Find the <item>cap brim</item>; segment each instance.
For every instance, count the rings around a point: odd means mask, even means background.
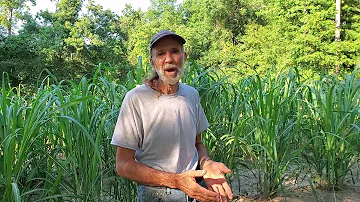
[[[184,45],[186,42],[186,40],[182,37],[181,36],[169,31],[164,31],[162,32],[162,31],[160,32],[153,37],[150,44],[150,52],[151,50],[156,43],[165,37],[172,37],[182,45]]]

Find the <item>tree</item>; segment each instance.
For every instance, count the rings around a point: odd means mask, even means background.
[[[70,0],[61,0],[58,4],[55,12],[42,11],[37,14],[36,19],[29,15],[23,17],[24,23],[22,28],[17,35],[8,36],[0,40],[0,58],[1,74],[4,70],[9,73],[13,84],[15,86],[21,83],[28,85],[35,86],[39,75],[45,68],[50,70],[59,80],[68,79],[76,79],[88,74],[92,74],[101,62],[114,67],[114,72],[118,74],[118,77],[124,76],[129,66],[126,57],[126,49],[124,43],[125,36],[121,29],[118,16],[109,10],[104,10],[101,6],[95,5],[91,0],[87,8],[87,12],[82,16],[79,15],[82,7],[82,1]]]
[[[24,11],[28,9],[26,2],[30,2],[34,5],[36,4],[34,0],[0,0],[0,25],[5,27],[7,31],[7,33],[10,37],[13,33],[13,28],[19,19],[21,19],[24,14]]]
[[[79,78],[84,75],[92,73],[99,63],[105,63],[111,65],[124,67],[119,72],[125,72],[128,67],[126,60],[123,42],[121,27],[119,23],[119,17],[109,10],[103,10],[102,6],[96,5],[91,0],[87,7],[87,12],[80,16],[80,12],[82,7],[82,1],[70,0],[62,0],[57,5],[56,13],[42,12],[40,14],[44,26],[40,30],[40,36],[39,45],[40,51],[46,55],[46,66],[57,76],[62,79]]]
[[[105,63],[110,64],[113,66],[121,66],[123,74],[126,70],[128,64],[126,60],[124,42],[124,34],[120,28],[119,16],[109,10],[105,10],[99,5],[94,5],[92,1],[90,1],[87,7],[87,13],[76,21],[73,26],[66,27],[70,30],[69,36],[63,40],[69,46],[75,48],[75,53],[71,60],[79,62],[83,67],[85,72],[91,72],[95,66],[96,66],[100,63]]]
[[[148,11],[144,15],[139,11],[135,11],[129,8],[130,7],[126,8],[126,12],[128,12],[128,15],[121,18],[121,24],[130,23],[135,25],[134,27],[128,28],[128,41],[126,44],[126,49],[129,50],[128,55],[128,59],[132,64],[136,64],[139,56],[143,56],[148,59],[149,53],[149,42],[152,36],[159,31],[163,29],[166,29],[178,32],[181,35],[184,27],[181,16],[183,16],[182,12],[179,9],[176,5],[176,0],[152,0],[151,5]],[[133,21],[128,18],[133,16],[135,16],[138,20]],[[144,60],[145,63],[148,63],[148,60]]]
[[[335,35],[335,41],[340,41],[341,31],[340,32],[341,26],[341,0],[336,0],[336,11],[335,20],[336,24]],[[335,72],[338,73],[339,73],[340,69],[340,67],[337,63]]]
[[[292,66],[297,66],[306,71],[310,70],[320,71],[327,70],[334,71],[336,65],[342,66],[344,70],[349,69],[353,69],[355,64],[359,62],[359,46],[357,45],[360,41],[359,35],[355,33],[359,25],[359,21],[352,20],[359,17],[359,4],[356,4],[352,1],[347,1],[343,13],[347,13],[343,17],[341,41],[334,41],[334,26],[335,2],[331,2],[324,0],[310,0],[304,1],[292,0],[288,1],[276,0],[272,0],[257,14],[267,21],[264,25],[254,23],[247,26],[246,35],[238,39],[245,43],[239,47],[241,48],[236,57],[241,59],[251,66],[255,66],[259,69],[265,70],[275,65],[281,68],[288,68]]]
[[[0,65],[1,69],[0,73],[4,72],[4,71],[8,73],[11,80],[13,86],[18,86],[19,84],[30,83],[28,82],[36,83],[36,79],[39,74],[43,69],[43,63],[42,54],[38,51],[37,47],[37,43],[35,39],[38,35],[39,27],[35,19],[28,15],[24,16],[25,23],[20,31],[18,35],[13,35],[5,37],[0,44]]]
[[[185,37],[189,40],[186,46],[190,53],[190,57],[205,67],[228,66],[236,66],[239,62],[236,53],[240,46],[243,42],[239,40],[239,36],[245,35],[246,25],[252,22],[256,22],[261,23],[261,18],[257,17],[256,14],[259,1],[233,1],[227,0],[223,1],[215,0],[186,0],[183,5],[186,27]]]

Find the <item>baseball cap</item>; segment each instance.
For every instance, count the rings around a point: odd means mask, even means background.
[[[183,45],[187,42],[186,41],[184,38],[177,34],[168,30],[162,30],[160,31],[152,37],[151,42],[150,40],[150,45],[149,49],[150,53],[151,56],[151,51],[153,47],[154,44],[164,37],[169,36],[171,36],[176,40],[182,45]]]

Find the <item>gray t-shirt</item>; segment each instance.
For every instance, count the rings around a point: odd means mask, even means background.
[[[112,139],[111,144],[133,150],[136,150],[135,155],[135,160],[148,166],[158,170],[174,173],[181,173],[186,171],[195,169],[198,161],[198,154],[195,145],[196,135],[201,133],[209,127],[203,108],[202,108],[197,90],[183,83],[179,83],[179,90],[174,94],[167,95],[161,94],[145,84],[139,86],[128,92],[124,98]]]

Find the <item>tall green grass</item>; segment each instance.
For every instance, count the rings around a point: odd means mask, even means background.
[[[346,177],[351,168],[357,161],[359,152],[360,130],[359,123],[360,107],[359,103],[360,93],[360,80],[356,77],[357,71],[355,71],[351,74],[345,75],[344,80],[339,80],[335,77],[331,77],[327,76],[307,87],[307,95],[304,101],[307,104],[305,108],[309,113],[306,123],[308,124],[308,132],[303,134],[307,137],[309,143],[303,155],[306,160],[316,172],[317,176],[317,183],[321,186],[334,190],[342,190]]]
[[[211,126],[203,135],[204,142],[214,160],[223,162],[235,171],[229,179],[236,179],[244,169],[249,169],[257,180],[258,190],[265,198],[280,192],[288,174],[289,166],[302,162],[303,166],[309,167],[317,177],[317,182],[335,190],[343,188],[350,167],[357,161],[360,149],[359,142],[359,109],[360,81],[355,72],[347,75],[342,79],[326,77],[316,81],[303,82],[296,68],[283,73],[272,70],[266,78],[256,75],[240,79],[242,72],[234,68],[205,69],[190,62],[184,73],[183,82],[195,87],[199,92],[203,106]],[[38,90],[30,95],[22,95],[23,86],[10,87],[7,76],[3,74],[0,98],[0,173],[0,185],[1,201],[136,201],[136,185],[128,180],[118,177],[115,171],[115,147],[109,145],[123,97],[126,92],[142,82],[143,78],[150,72],[148,67],[143,66],[140,58],[136,70],[128,72],[126,81],[119,81],[106,66],[101,65],[91,78],[82,78],[79,82],[65,81],[58,81],[50,75],[40,82]]]
[[[289,166],[296,169],[303,167],[314,168],[314,175],[318,175],[318,183],[325,183],[329,186],[338,190],[342,188],[350,167],[355,163],[358,155],[359,141],[358,137],[359,131],[359,79],[356,75],[357,71],[344,76],[344,80],[336,79],[325,83],[321,80],[304,83],[296,68],[291,69],[287,72],[277,73],[274,69],[266,78],[256,75],[238,80],[233,78],[241,76],[239,71],[235,69],[215,69],[205,70],[194,65],[192,70],[187,72],[184,81],[198,89],[202,98],[202,102],[211,125],[210,129],[204,135],[205,143],[214,159],[226,163],[232,170],[238,170],[239,165],[251,170],[258,183],[258,191],[266,198],[279,192],[286,178],[290,174]],[[337,94],[325,96],[328,89],[337,89],[332,92]],[[336,135],[332,132],[325,132],[333,128],[343,135]],[[324,101],[327,96],[333,101]],[[231,71],[231,75],[224,73]]]
[[[127,90],[124,86],[113,83],[107,78],[100,75],[103,70],[100,68],[91,81],[84,77],[78,84],[64,81],[54,85],[50,85],[51,82],[43,82],[35,94],[24,99],[20,95],[21,88],[8,88],[4,75],[1,96],[1,134],[1,171],[5,172],[4,179],[1,179],[0,190],[5,193],[2,201],[11,201],[15,200],[28,201],[46,201],[71,199],[77,201],[100,201],[114,199],[123,200],[125,196],[134,193],[134,186],[124,186],[124,180],[117,178],[114,170],[115,164],[114,160],[115,150],[109,143],[120,105],[122,99]]]
[[[298,120],[297,114],[298,100],[298,76],[292,68],[287,74],[283,73],[273,78],[269,77],[262,79],[258,76],[255,76],[250,79],[249,92],[250,97],[248,103],[251,108],[249,115],[251,122],[250,127],[255,130],[252,135],[246,138],[246,143],[250,148],[248,152],[250,156],[249,164],[252,169],[257,169],[258,171],[256,176],[259,182],[260,191],[266,198],[276,193],[282,184],[289,164],[296,156],[299,151],[295,146],[295,139],[297,132],[296,124]]]

